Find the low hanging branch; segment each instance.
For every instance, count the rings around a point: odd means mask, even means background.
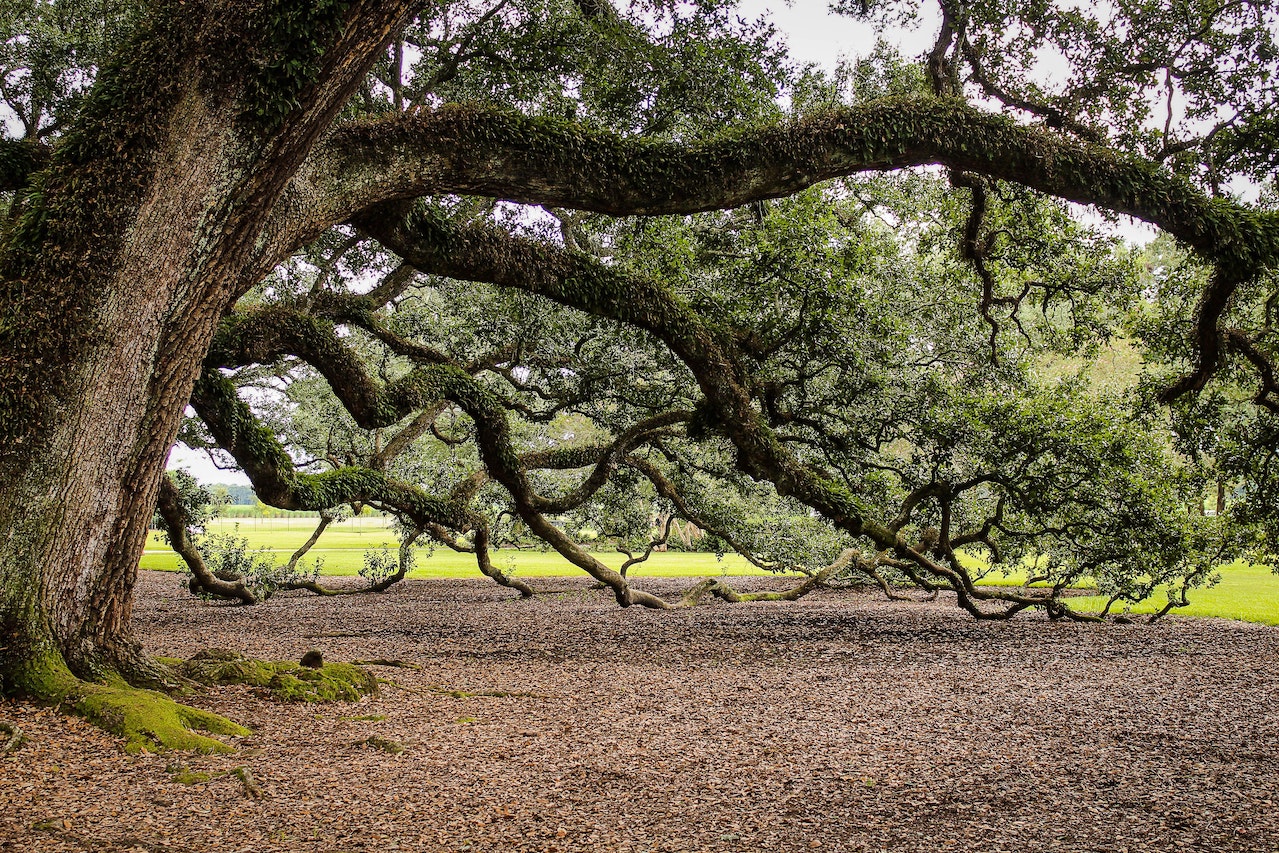
[[[760,601],[795,601],[823,585],[828,579],[853,563],[857,555],[855,549],[850,548],[844,550],[835,561],[809,576],[797,585],[786,590],[773,592],[767,591],[762,592],[738,593],[722,579],[715,580],[709,588],[710,592],[722,600],[732,603]]]
[[[1005,619],[1028,607],[1042,607],[1055,616],[1082,618],[1059,601],[1059,588],[1044,593],[980,588],[954,555],[954,542],[943,543],[944,563],[930,557],[930,546],[912,544],[900,535],[902,521],[886,525],[873,521],[848,487],[796,459],[755,407],[746,361],[733,337],[708,328],[701,316],[656,282],[627,274],[590,258],[483,226],[456,227],[438,215],[395,207],[385,211],[392,221],[369,219],[360,224],[422,271],[531,291],[567,305],[647,329],[668,345],[692,372],[718,421],[717,427],[736,445],[741,470],[814,507],[848,535],[868,537],[878,551],[894,555],[906,576],[926,590],[950,589],[962,607],[978,619]],[[233,315],[223,326],[210,352],[209,367],[235,367],[293,356],[319,370],[359,427],[379,429],[445,401],[461,409],[476,424],[475,439],[486,472],[510,493],[516,513],[532,532],[612,591],[620,604],[664,608],[679,606],[631,587],[624,575],[604,565],[548,519],[546,513],[566,511],[596,491],[632,447],[693,416],[686,412],[665,413],[627,430],[607,450],[570,448],[522,457],[514,451],[506,402],[445,356],[418,346],[417,368],[390,382],[375,381],[339,333],[332,317],[344,317],[384,340],[379,321],[372,313],[353,309],[354,298],[335,296],[313,313],[282,305]],[[292,493],[325,477],[360,485],[358,497],[408,512],[418,527],[477,531],[477,546],[482,522],[467,506],[486,476],[477,471],[448,500],[431,499],[429,512],[423,512],[421,493],[365,469],[345,469],[321,475],[297,474],[281,448],[256,424],[227,381],[207,372],[192,402],[220,442],[227,442],[256,485],[262,485],[275,506],[298,502]],[[594,466],[580,486],[553,500],[536,494],[526,476],[528,468]],[[493,568],[485,547],[476,547],[477,562],[484,573],[509,586],[512,579]],[[979,603],[1001,602],[1004,608],[989,612]],[[633,463],[662,491],[662,481]],[[210,407],[207,401],[220,394],[223,403]]]
[[[554,547],[560,554],[612,590],[619,604],[665,609],[673,606],[659,597],[631,587],[624,576],[605,565],[547,519],[541,507],[563,508],[567,500],[549,501],[534,494],[514,448],[503,401],[455,365],[430,363],[383,387],[373,380],[327,322],[295,313],[261,312],[229,320],[211,352],[211,363],[226,366],[275,359],[284,354],[298,356],[322,372],[345,407],[363,428],[383,427],[441,399],[452,401],[476,423],[480,454],[487,472],[511,494],[518,515],[533,533]],[[485,575],[531,596],[531,589],[492,566],[485,524],[464,506],[480,482],[473,477],[466,499],[428,499],[417,490],[369,469],[343,469],[325,474],[299,474],[273,435],[260,426],[227,379],[206,370],[193,395],[191,403],[220,444],[232,453],[266,501],[282,508],[303,508],[322,483],[329,499],[357,500],[389,506],[429,531],[433,526],[474,531],[477,563]],[[633,448],[642,437],[687,419],[688,412],[662,414],[625,433],[604,455],[593,448],[583,460],[580,451],[560,451],[596,468],[574,500],[597,489],[614,456]]]
[[[205,372],[191,397],[192,406],[221,446],[228,450],[250,479],[256,492],[265,502],[283,509],[325,510],[344,503],[365,503],[385,507],[410,520],[416,528],[429,531],[434,529],[476,532],[475,554],[481,570],[492,577],[483,520],[453,501],[428,495],[420,489],[389,477],[383,472],[365,468],[345,468],[320,474],[299,473],[273,434],[259,424],[246,404],[238,398],[233,384],[219,374]],[[532,594],[525,584],[509,582],[524,595]]]
[[[846,485],[796,460],[755,407],[742,356],[732,338],[709,329],[702,317],[660,284],[543,242],[517,237],[485,225],[457,226],[435,213],[396,204],[362,217],[355,223],[423,271],[535,293],[578,310],[637,326],[654,334],[689,368],[719,421],[719,427],[738,449],[738,467],[755,478],[772,482],[781,496],[791,495],[821,513],[838,528],[854,537],[868,537],[877,550],[888,552],[912,567],[907,576],[929,591],[939,585],[954,591],[961,607],[978,619],[1006,619],[1028,607],[1042,607],[1072,618],[1081,618],[1053,596],[1028,595],[1001,589],[980,588],[958,561],[939,562],[901,536],[898,529],[876,522]],[[511,474],[510,482],[504,481],[524,516],[534,513],[522,475]],[[603,582],[594,561],[571,559]],[[1006,608],[988,612],[979,605],[984,601],[1001,601]],[[607,582],[624,604],[622,578]],[[490,472],[502,480],[486,456]],[[563,554],[570,548],[551,542]],[[492,436],[482,427],[480,437]]]
[[[278,584],[279,588],[286,590],[306,590],[324,597],[333,597],[384,592],[405,578],[413,563],[412,547],[424,531],[420,528],[412,531],[401,542],[397,551],[397,570],[365,586],[355,587],[329,588],[311,580],[287,580]],[[331,517],[326,515],[322,519],[316,530],[306,544],[295,554],[288,567],[292,569],[298,560],[319,538]]]
[[[191,592],[231,600],[237,600],[246,605],[256,604],[259,598],[248,589],[243,580],[225,581],[220,579],[209,570],[189,534],[189,519],[178,491],[169,476],[165,475],[161,479],[157,502],[157,511],[163,521],[172,547],[182,558],[192,575],[190,583]]]

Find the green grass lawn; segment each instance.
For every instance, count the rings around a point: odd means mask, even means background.
[[[1190,606],[1172,610],[1173,615],[1226,618],[1279,626],[1279,576],[1264,567],[1236,563],[1220,568],[1221,580],[1215,587],[1193,590],[1189,593]],[[1100,609],[1106,605],[1103,597],[1073,598],[1069,603],[1075,609],[1083,611]],[[1163,593],[1157,593],[1154,597],[1132,608],[1133,613],[1153,613],[1167,603]]]
[[[1243,563],[1234,563],[1220,568],[1221,581],[1213,587],[1192,590],[1189,596],[1191,603],[1188,607],[1173,609],[1171,615],[1234,619],[1279,626],[1279,577],[1267,568]],[[1006,575],[1000,572],[992,572],[978,582],[984,586],[1020,586],[1026,581],[1026,572],[1013,572]],[[1106,598],[1101,596],[1071,597],[1068,602],[1072,609],[1081,612],[1097,612],[1106,606]],[[1162,589],[1148,600],[1132,607],[1133,614],[1150,614],[1162,608],[1166,602],[1165,593]],[[1123,605],[1117,604],[1110,610],[1114,615],[1123,611]],[[1089,580],[1080,584],[1080,588],[1096,588]],[[979,568],[976,560],[972,569]]]
[[[322,576],[355,575],[362,566],[365,550],[383,547],[396,548],[396,539],[383,518],[359,518],[330,526],[306,556],[307,563],[318,557],[323,557]],[[272,519],[218,519],[209,526],[209,533],[234,533],[248,540],[250,548],[268,550],[283,564],[313,533],[316,519],[277,518]],[[627,574],[655,577],[696,577],[729,575],[768,575],[736,554],[727,554],[720,560],[714,553],[655,553],[645,562],[632,567]],[[555,552],[499,550],[492,554],[494,566],[526,577],[573,576],[584,573]],[[437,546],[429,557],[427,548],[418,549],[417,567],[408,577],[417,578],[481,577],[474,557]],[[142,569],[177,570],[180,565],[179,557],[153,532],[140,565]],[[626,558],[617,552],[601,552],[594,555],[612,568],[619,568]]]
[[[1234,563],[1219,570],[1223,579],[1214,587],[1191,592],[1191,606],[1173,611],[1175,615],[1225,618],[1279,625],[1279,577],[1262,567]],[[384,546],[395,548],[395,539],[384,518],[356,518],[330,527],[307,558],[324,557],[322,574],[330,576],[353,575],[362,567],[364,550]],[[315,519],[297,518],[218,520],[210,526],[210,533],[235,533],[248,539],[250,547],[270,550],[282,564],[304,543],[314,529]],[[718,559],[715,554],[667,552],[653,554],[649,560],[631,568],[631,575],[657,577],[694,577],[767,574],[733,553]],[[499,550],[492,555],[496,566],[524,577],[579,576],[583,573],[554,552]],[[479,577],[473,556],[437,547],[429,557],[426,549],[419,550],[418,566],[409,577],[422,578]],[[178,570],[179,558],[153,533],[141,562],[143,569]],[[1070,605],[1078,611],[1097,611],[1106,604],[1102,597],[1071,598]],[[1134,613],[1152,613],[1164,604],[1162,593],[1132,609]],[[607,565],[618,568],[625,558],[616,552],[600,552],[595,556]],[[982,583],[1016,586],[1025,578],[990,575]]]

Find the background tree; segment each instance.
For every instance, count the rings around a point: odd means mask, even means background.
[[[1159,408],[1121,409],[1072,385],[1035,382],[1039,351],[1097,342],[1133,296],[1134,279],[1097,238],[1069,223],[1065,201],[1138,216],[1166,230],[1203,269],[1171,324],[1160,398],[1183,412],[1216,374],[1256,386],[1258,428],[1231,433],[1266,455],[1274,386],[1269,306],[1279,221],[1260,207],[1222,197],[1234,176],[1271,180],[1274,161],[1264,93],[1275,78],[1274,12],[1266,2],[1157,7],[1168,24],[1150,27],[1151,3],[1115,3],[1104,20],[1034,6],[945,3],[935,47],[920,65],[881,50],[839,82],[791,72],[766,26],[739,22],[726,5],[444,4],[207,0],[143,6],[31,2],[8,14],[4,78],[21,133],[0,143],[0,189],[8,193],[0,283],[0,663],[4,690],[135,714],[130,684],[163,684],[168,674],[143,654],[128,632],[131,588],[167,453],[189,402],[209,439],[234,456],[265,503],[290,510],[383,505],[434,537],[474,550],[481,571],[512,584],[488,559],[492,523],[505,513],[611,589],[621,605],[680,606],[707,592],[746,598],[710,581],[673,603],[637,589],[582,548],[565,518],[642,480],[673,509],[716,530],[712,509],[737,498],[773,502],[776,513],[821,520],[812,583],[851,565],[895,570],[926,589],[949,588],[974,616],[1003,618],[1031,606],[1070,616],[1058,593],[1071,579],[1092,574],[1117,601],[1165,580],[1191,586],[1247,538],[1221,535],[1189,510],[1203,475],[1151,439]],[[287,383],[319,375],[366,437],[354,434],[330,462],[292,454],[235,385],[254,375]],[[454,425],[475,467],[457,484],[395,476],[378,442]],[[1042,555],[1050,589],[994,592],[978,586],[959,549],[984,549],[991,562]],[[1038,42],[1058,47],[1071,72],[1054,89],[1029,73]],[[597,442],[545,441],[559,414],[588,418]],[[54,56],[27,47],[83,34],[98,47]],[[901,10],[869,3],[856,11],[884,21]],[[873,180],[864,176],[933,164],[944,168]],[[1161,132],[1144,132],[1158,104],[1166,105]],[[722,528],[754,553],[747,529]]]

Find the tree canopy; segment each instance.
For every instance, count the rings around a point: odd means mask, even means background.
[[[7,212],[0,255],[0,441],[3,621],[12,637],[6,686],[40,692],[25,660],[51,653],[82,678],[119,670],[133,683],[161,678],[128,641],[129,589],[155,502],[206,593],[254,601],[253,589],[204,569],[186,534],[192,490],[160,474],[173,437],[233,459],[268,505],[327,512],[367,504],[395,513],[410,536],[472,553],[485,575],[530,594],[490,559],[493,543],[533,539],[555,549],[631,605],[685,607],[708,595],[749,601],[721,580],[706,580],[675,601],[644,592],[592,555],[583,537],[600,536],[638,556],[689,522],[759,565],[807,575],[785,598],[849,579],[948,591],[977,618],[1005,618],[1032,607],[1079,619],[1062,596],[1086,577],[1117,605],[1168,589],[1171,608],[1224,561],[1274,553],[1278,514],[1275,342],[1277,15],[1269,2],[1125,0],[1094,9],[1047,3],[836,4],[885,36],[830,73],[794,60],[767,20],[744,20],[730,2],[290,2],[27,2],[2,13],[0,183]],[[1130,215],[1168,235],[1142,251],[1125,245],[1108,226]],[[1140,354],[1140,371],[1099,382],[1095,360],[1119,350]],[[904,27],[935,34],[925,56],[901,55],[889,39]],[[1028,566],[1038,586],[987,588],[983,572]],[[1216,484],[1231,496],[1215,517],[1202,510]]]

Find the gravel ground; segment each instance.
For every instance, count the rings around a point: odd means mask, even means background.
[[[1085,626],[1025,618],[1003,624],[978,624],[945,603],[889,603],[872,593],[817,593],[797,603],[710,604],[676,614],[619,609],[604,595],[562,578],[534,581],[560,590],[525,602],[484,581],[406,581],[386,595],[324,600],[292,593],[251,609],[197,604],[180,592],[173,574],[142,573],[135,619],[139,635],[156,654],[186,657],[205,647],[233,648],[263,658],[294,659],[314,647],[329,660],[402,659],[422,668],[375,667],[385,683],[381,695],[355,704],[293,706],[271,703],[247,688],[217,688],[193,701],[253,727],[232,756],[124,755],[117,740],[80,721],[24,703],[0,703],[0,718],[23,728],[32,742],[0,762],[0,851],[751,851],[1279,851],[1279,629],[1221,621],[1170,619],[1154,626]],[[366,744],[372,736],[403,745],[398,756]],[[254,798],[234,769],[244,767],[264,796]],[[673,593],[679,582],[650,580],[649,587]]]

